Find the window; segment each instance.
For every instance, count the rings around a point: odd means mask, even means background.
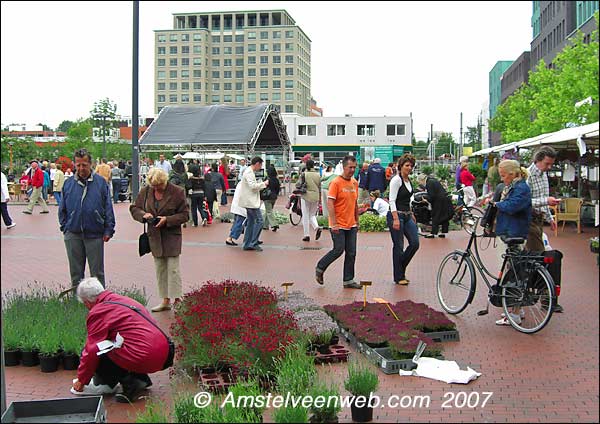
[[[248,93],[247,99],[248,97],[248,102],[256,102],[256,93]]]
[[[182,94],[181,97],[181,102],[186,103],[190,102],[189,101],[189,95],[187,94]]]
[[[244,35],[242,34],[238,35],[235,35],[235,41],[238,42],[243,42],[244,40]]]
[[[248,58],[248,62],[249,66],[251,64],[253,64],[251,65],[256,64],[256,56],[249,56]]]
[[[273,56],[272,59],[272,63],[275,64],[280,64],[281,62],[281,56]]]
[[[292,68],[285,68],[285,75],[288,76],[293,76],[294,74],[294,69]]]
[[[157,53],[158,55],[162,55],[166,54],[166,48],[164,47],[158,47]]]
[[[173,42],[177,42],[178,40],[177,34],[171,34],[170,37],[170,41]]]
[[[239,94],[235,96],[235,102],[238,103],[243,103],[244,99],[243,101],[244,97],[243,94]]]
[[[265,77],[268,76],[268,68],[261,68],[260,71],[260,75],[261,77]]]
[[[193,65],[198,66],[200,66],[202,63],[201,58],[194,58],[193,61]]]
[[[213,67],[219,67],[220,65],[220,59],[212,59],[212,62],[211,63]]]
[[[272,96],[272,101],[280,101],[281,99],[281,94],[279,93],[273,93]]]
[[[212,54],[216,55],[220,54],[220,48],[218,47],[213,47],[212,50]]]
[[[227,55],[231,55],[233,50],[232,47],[224,47],[223,49],[223,53]]]
[[[272,38],[275,39],[280,39],[281,37],[281,31],[273,31]]]
[[[162,34],[158,35],[158,42],[166,42],[166,35]]]
[[[281,87],[281,81],[279,80],[273,80],[272,83],[272,88],[276,89],[280,89]]]
[[[268,56],[260,56],[260,63],[263,64],[268,64]]]
[[[235,89],[236,91],[240,91],[243,90],[243,82],[236,82],[235,85]]]
[[[232,89],[232,84],[230,83],[224,83],[224,85],[223,89],[226,91],[231,91]]]
[[[243,78],[244,76],[244,71],[242,70],[237,70],[235,74],[235,77],[238,78]]]
[[[161,103],[166,101],[166,96],[164,95],[158,95],[157,98],[158,102],[160,102]]]
[[[281,50],[281,43],[274,43],[273,46],[273,51],[276,52],[280,52]]]
[[[193,70],[193,77],[196,78],[200,78],[201,76],[201,70]]]
[[[224,35],[223,38],[223,42],[232,42],[232,35]]]
[[[160,90],[164,90],[166,89],[166,85],[163,81],[162,83],[158,83],[157,87],[159,87],[156,89]]]
[[[224,59],[224,66],[227,67],[231,67],[232,65],[232,59]]]
[[[337,125],[333,124],[335,125],[327,125],[327,136],[341,136],[345,135],[345,125]]]
[[[182,66],[189,66],[189,58],[182,58],[181,63]]]
[[[241,55],[244,54],[244,47],[242,46],[236,46],[235,50],[235,54],[237,55]]]
[[[260,88],[262,89],[266,89],[270,88],[268,86],[268,81],[260,81]]]
[[[193,48],[193,52],[194,54],[198,54],[202,53],[202,50],[200,45],[194,45]]]
[[[166,60],[164,59],[158,59],[157,61],[157,65],[160,66],[165,66],[166,62]]]
[[[212,78],[220,78],[220,71],[212,71]]]
[[[388,124],[386,133],[387,135],[388,136],[405,135],[405,125],[403,124]]]
[[[193,82],[193,89],[196,90],[200,90],[201,88],[201,82]]]
[[[178,59],[176,58],[170,58],[169,65],[172,66],[177,66],[178,62]]]
[[[272,71],[273,76],[280,76],[281,74],[281,68],[273,68]]]
[[[371,124],[366,124],[364,125],[357,125],[357,135],[360,136],[375,136],[375,125]]]
[[[181,53],[184,54],[189,54],[189,46],[182,46]]]
[[[170,46],[169,49],[169,53],[172,54],[177,54],[178,50],[177,46]]]
[[[248,77],[255,77],[256,75],[256,69],[254,68],[249,68],[248,71]]]
[[[248,81],[248,89],[255,89],[256,87],[256,81]]]
[[[214,103],[220,103],[220,95],[212,95],[211,98],[211,102]]]
[[[231,102],[232,100],[232,95],[228,94],[224,95],[224,102],[227,103]]]
[[[244,59],[242,58],[236,58],[235,63],[236,66],[244,66]]]
[[[256,50],[256,44],[248,44],[248,52],[255,52]]]
[[[196,102],[201,102],[201,94],[194,94],[193,97],[193,101]]]
[[[170,70],[169,73],[169,77],[172,78],[177,78],[177,71],[175,70]]]
[[[189,34],[181,34],[181,41],[187,42],[188,40],[189,42]]]
[[[189,70],[182,70],[181,73],[181,77],[184,78],[189,78]]]
[[[293,80],[285,80],[285,88],[294,88]]]
[[[218,35],[213,35],[212,38],[212,42],[215,43],[220,43],[221,39],[222,38]]]
[[[263,101],[268,101],[268,93],[260,93],[260,99],[261,103]]]
[[[177,82],[170,82],[169,85],[169,90],[173,91],[176,90],[177,90],[177,86],[178,86]]]
[[[248,32],[248,34],[247,38],[250,39],[256,39],[256,32]]]
[[[212,90],[215,91],[219,91],[220,89],[220,83],[212,83]]]
[[[269,50],[268,45],[269,47],[269,45],[265,43],[261,43],[263,44],[260,44],[260,50],[261,52],[265,52]]]
[[[189,82],[182,82],[181,85],[181,89],[184,90],[189,90]]]
[[[224,71],[223,73],[223,77],[229,79],[233,78],[232,77],[232,71]]]
[[[294,36],[293,31],[291,30],[289,31],[285,31],[285,37],[288,38],[293,38]]]
[[[285,100],[288,101],[293,101],[294,99],[294,93],[285,93]]]
[[[291,43],[285,43],[285,51],[293,51],[293,44]]]
[[[196,41],[201,41],[201,34],[199,33],[194,33],[193,36],[193,40]]]
[[[174,103],[178,101],[178,96],[176,94],[172,94],[170,95],[169,96],[169,102]]]
[[[316,125],[298,125],[298,135],[315,136],[316,136]],[[287,105],[286,108],[287,110]]]

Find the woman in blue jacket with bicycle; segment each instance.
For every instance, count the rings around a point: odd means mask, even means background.
[[[496,229],[495,231],[497,236],[520,237],[527,239],[530,220],[531,220],[531,192],[526,180],[528,173],[526,169],[520,166],[519,162],[514,160],[503,160],[498,167],[499,174],[504,185],[499,202],[490,202],[497,207],[498,211],[496,219]],[[511,313],[515,321],[519,323],[523,317],[521,310],[513,309]],[[510,325],[508,319],[503,316],[500,320],[496,321],[496,325]],[[497,251],[502,252],[506,251],[507,245],[499,238],[500,242]]]

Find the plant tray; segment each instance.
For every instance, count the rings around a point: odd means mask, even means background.
[[[107,416],[102,396],[84,397],[47,400],[19,401],[11,403],[1,418],[2,423],[107,423]]]
[[[331,353],[323,354],[315,350],[311,353],[315,356],[315,364],[347,362],[350,353],[348,349],[344,346],[339,344],[328,346]]]
[[[449,330],[451,331],[428,332],[423,334],[428,337],[437,342],[455,341],[459,341],[459,334],[458,330]]]
[[[364,353],[366,357],[373,363],[377,365],[385,374],[399,374],[399,370],[410,371],[418,366],[410,359],[405,359],[399,360],[393,359],[390,348],[385,347],[383,348],[368,348]]]
[[[237,377],[228,372],[220,372],[216,371],[210,374],[201,372],[199,374],[199,383],[205,387],[210,391],[214,393],[223,393],[227,392],[229,387],[235,384]]]

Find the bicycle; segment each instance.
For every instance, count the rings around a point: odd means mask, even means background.
[[[476,220],[474,218],[482,219],[484,212],[481,208],[483,205],[482,201],[483,197],[478,198],[476,203],[472,206],[468,206],[464,204],[461,192],[464,190],[464,186],[451,194],[452,198],[457,197],[457,204],[454,208],[454,215],[452,219],[457,225],[459,225],[469,234],[477,230]],[[484,235],[481,228],[481,232],[476,235],[480,236]]]
[[[293,226],[297,226],[301,222],[302,218],[301,201],[301,195],[296,193],[292,193],[289,197],[288,203],[286,208],[290,210],[289,217],[290,222]]]
[[[508,245],[498,277],[494,277],[485,266],[480,256],[476,241],[478,235],[472,231],[466,250],[455,250],[444,257],[438,269],[436,280],[437,297],[444,310],[451,314],[461,313],[473,300],[476,290],[476,268],[488,287],[489,302],[485,310],[478,311],[478,315],[487,315],[490,303],[497,307],[503,307],[505,315],[512,327],[521,332],[531,334],[539,331],[546,326],[550,319],[556,299],[554,282],[544,265],[553,263],[553,258],[522,252],[517,247],[526,241],[520,237],[508,237],[501,239]],[[520,308],[521,319],[517,320],[508,310],[513,307]],[[485,275],[496,282],[493,286]]]

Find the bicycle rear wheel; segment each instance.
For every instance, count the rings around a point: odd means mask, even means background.
[[[292,211],[290,211],[289,217],[291,225],[297,226],[301,221],[301,216]]]
[[[514,272],[508,272],[502,282],[501,286],[509,285],[502,288],[502,303],[505,315],[509,321],[512,327],[521,332],[531,334],[539,331],[546,326],[552,316],[553,308],[555,301],[555,294],[554,283],[552,278],[542,266],[537,266],[525,275],[523,280],[515,282],[514,276]]]
[[[453,251],[447,255],[442,261],[438,270],[436,281],[437,295],[440,303],[444,310],[451,314],[457,314],[463,311],[472,300],[474,296],[476,286],[475,273],[474,267],[472,261],[464,252],[458,251]]]
[[[479,223],[484,214],[484,213],[480,208],[476,207],[465,207],[462,212],[460,216],[461,226],[468,234],[472,234],[475,230],[477,236],[483,236],[483,229]]]

